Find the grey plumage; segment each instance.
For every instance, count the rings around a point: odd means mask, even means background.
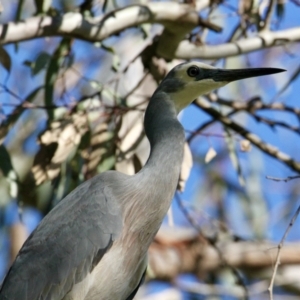
[[[176,115],[199,95],[238,79],[275,73],[282,71],[278,69],[234,70],[221,70],[196,62],[179,65],[173,69],[162,82],[152,97],[145,114],[144,126],[151,148],[149,159],[141,171],[133,176],[129,176],[113,171],[106,172],[95,177],[82,184],[59,203],[44,219],[24,244],[3,283],[0,292],[0,300],[99,300],[114,299],[129,300],[133,298],[145,273],[147,262],[147,251],[169,207],[177,186],[183,156],[184,138],[184,131]]]
[[[71,193],[52,210],[42,221],[36,230],[32,233],[23,246],[4,283],[1,292],[1,299],[61,299],[71,290],[72,286],[83,279],[87,273],[92,271],[103,255],[111,246],[120,233],[122,228],[121,207],[114,197],[113,188],[116,179],[122,181],[126,175],[108,172],[104,177],[100,175],[84,183]],[[69,233],[76,232],[76,238]],[[8,279],[15,284],[7,284]],[[113,175],[114,181],[108,182]],[[73,211],[69,216],[68,211]]]

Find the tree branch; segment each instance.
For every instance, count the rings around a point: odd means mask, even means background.
[[[268,30],[270,26],[275,5],[275,0],[270,0],[270,2],[267,9],[266,16],[264,21],[263,30]]]
[[[284,45],[290,42],[300,41],[300,27],[290,29],[273,32],[274,31],[264,31],[260,33],[253,37],[249,37],[246,39],[242,39],[228,43],[225,43],[217,45],[196,45],[186,40],[181,42],[175,53],[176,58],[187,59],[197,58],[200,59],[215,59],[232,56],[239,55],[247,53],[261,49],[270,47]]]
[[[155,2],[142,5],[133,5],[113,11],[99,18],[84,18],[82,14],[78,13],[68,13],[61,16],[52,17],[48,16],[41,16],[29,18],[21,22],[15,23],[13,22],[0,26],[0,43],[1,45],[48,36],[64,36],[76,38],[93,42],[102,40],[110,36],[117,34],[126,29],[132,27],[145,23],[158,23],[163,25],[167,28],[176,33],[189,31],[200,25],[208,27],[213,30],[221,30],[218,26],[207,21],[203,21],[199,18],[198,13],[191,5],[175,3],[174,2],[160,3]],[[204,1],[204,8],[207,1]]]
[[[203,239],[195,234],[184,232],[184,238],[176,235],[180,235],[180,229],[176,229],[179,233],[174,234],[161,229],[156,238],[156,242],[152,243],[149,250],[149,264],[152,272],[157,279],[170,280],[182,273],[193,273],[200,277],[224,267],[224,261],[226,261],[226,265],[246,271],[258,271],[264,268],[273,268],[279,245],[275,243],[245,241],[223,243],[219,250],[223,253],[221,258],[216,248],[208,244],[203,243]],[[300,243],[290,243],[281,248],[281,257],[280,259],[281,265],[295,265],[300,263]],[[172,242],[171,238],[175,239]]]
[[[221,31],[220,27],[198,17],[198,12],[190,5],[171,2],[161,3],[156,2],[143,5],[135,5],[126,7],[109,13],[99,18],[84,18],[82,14],[78,13],[68,13],[64,15],[55,17],[45,16],[32,17],[17,23],[12,22],[0,26],[0,45],[49,36],[64,36],[81,39],[92,42],[101,41],[108,37],[119,33],[128,28],[140,25],[146,23],[158,23],[163,25],[165,29],[163,34],[172,38],[178,35],[181,39],[194,28],[198,26],[202,26],[215,31]],[[300,28],[294,28],[275,32],[269,31],[263,31],[254,37],[217,45],[196,45],[186,40],[181,42],[177,48],[178,41],[172,43],[172,51],[167,51],[158,45],[158,53],[163,56],[168,57],[172,55],[177,58],[186,59],[198,58],[203,59],[214,59],[247,53],[269,47],[286,44],[288,42],[300,41]],[[205,0],[202,7],[196,8],[200,10],[208,5]]]
[[[288,106],[280,102],[275,102],[266,104],[258,97],[253,98],[246,102],[226,100],[219,97],[216,101],[219,104],[232,108],[232,111],[225,116],[229,117],[241,111],[245,111],[249,113],[252,117],[258,117],[253,113],[258,110],[277,110],[291,113],[295,114],[300,119],[300,109],[294,107]],[[206,122],[199,127],[194,131],[190,135],[187,140],[189,144],[201,131],[203,131],[217,121],[213,119]],[[294,131],[295,128],[287,128]],[[276,125],[276,121],[274,121],[273,125]],[[208,96],[209,100],[211,98]]]
[[[272,145],[265,143],[257,136],[238,124],[233,121],[229,118],[223,115],[213,108],[209,102],[201,100],[199,97],[194,103],[196,105],[200,108],[205,112],[210,115],[215,119],[221,122],[226,126],[230,128],[248,140],[254,145],[261,150],[272,157],[276,158],[277,160],[281,161],[293,170],[300,173],[300,162],[294,161],[291,157],[284,153],[280,151]]]
[[[296,116],[300,117],[300,110],[299,108],[286,105],[284,103],[280,102],[264,103],[259,96],[251,99],[250,100],[245,102],[239,101],[232,101],[224,99],[218,97],[217,102],[218,103],[229,107],[235,110],[236,112],[241,111],[246,111],[250,113],[252,113],[258,110],[275,110],[284,111],[295,114]]]
[[[273,300],[273,290],[275,279],[275,277],[277,273],[278,268],[281,262],[281,254],[283,250],[283,246],[285,241],[288,234],[295,222],[300,212],[300,206],[298,206],[298,208],[294,214],[290,222],[288,227],[285,232],[280,242],[277,247],[278,249],[276,257],[276,260],[272,276],[270,284],[268,289],[269,291],[270,296],[270,300]]]

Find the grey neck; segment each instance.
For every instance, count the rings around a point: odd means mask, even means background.
[[[144,168],[145,172],[149,172],[151,176],[159,176],[160,180],[167,180],[166,184],[170,184],[176,188],[183,157],[183,151],[185,139],[183,129],[177,118],[177,113],[175,109],[174,102],[170,99],[170,95],[160,91],[156,91],[152,97],[146,110],[144,122],[145,131],[151,146],[151,150],[149,158]]]
[[[129,178],[131,184],[127,187],[129,191],[134,192],[129,197],[131,201],[126,201],[124,207],[124,218],[130,220],[125,224],[130,224],[128,227],[129,236],[134,233],[139,235],[139,240],[143,242],[145,253],[159,228],[164,217],[168,210],[177,187],[183,156],[184,143],[185,139],[183,129],[181,125],[178,121],[176,111],[173,102],[168,94],[160,92],[156,92],[151,99],[145,114],[144,125],[146,134],[150,142],[151,150],[148,160],[144,167],[135,175]],[[132,218],[133,213],[140,215],[144,214],[144,218],[138,217]]]

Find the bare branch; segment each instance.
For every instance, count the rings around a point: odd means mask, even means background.
[[[285,178],[279,178],[270,176],[266,176],[266,178],[271,180],[279,182],[280,181],[282,181],[287,182],[291,180],[300,178],[300,175],[296,175],[298,176],[289,176]]]
[[[190,229],[191,232],[183,232],[181,240],[177,240],[177,235],[180,235],[180,228],[167,229],[164,233],[164,226],[158,233],[155,240],[151,245],[149,253],[149,263],[152,271],[157,279],[171,280],[181,273],[192,273],[201,276],[217,270],[224,267],[238,268],[242,270],[252,270],[252,272],[259,271],[265,268],[269,268],[273,266],[275,260],[277,245],[274,243],[247,241],[231,242],[221,243],[218,245],[219,249],[209,244],[204,242],[202,238],[198,236],[194,229]],[[297,265],[300,261],[300,243],[288,243],[281,250],[281,265]],[[218,253],[221,252],[222,256]]]
[[[227,114],[227,117],[231,116],[241,111],[246,111],[252,115],[255,111],[260,110],[276,110],[283,111],[295,114],[299,119],[300,115],[300,109],[295,107],[288,106],[283,103],[279,102],[265,103],[262,101],[260,97],[256,97],[244,102],[240,101],[232,101],[224,99],[217,97],[219,98],[215,101],[219,104],[227,106],[233,109],[230,113]],[[190,135],[187,140],[189,144],[198,134],[206,135],[200,132],[203,131],[208,127],[215,123],[217,121],[213,119],[203,124],[194,131]],[[287,125],[283,123],[283,126],[294,131],[298,132],[298,128],[294,128]],[[282,125],[273,120],[271,125]],[[211,100],[211,97],[207,97]],[[253,117],[257,117],[256,115]],[[259,117],[256,119],[260,119]],[[211,134],[208,135],[211,136]]]
[[[232,108],[236,111],[248,111],[249,113],[253,113],[254,111],[261,110],[275,110],[284,111],[288,112],[293,113],[298,116],[300,116],[300,109],[298,108],[289,106],[284,104],[285,103],[277,102],[265,103],[258,97],[253,98],[248,101],[245,102],[241,101],[231,101],[223,99],[219,97],[218,96],[217,102],[220,104],[225,105]]]
[[[214,118],[222,123],[226,126],[232,129],[242,136],[248,140],[253,144],[264,152],[272,157],[276,158],[277,160],[281,161],[293,170],[300,173],[300,162],[297,162],[290,157],[286,154],[280,151],[272,145],[265,143],[257,136],[238,124],[233,121],[229,118],[223,115],[213,108],[210,103],[200,98],[194,102],[196,105]]]
[[[188,211],[183,204],[180,197],[178,193],[175,196],[180,207],[185,216],[190,223],[193,227],[198,233],[198,239],[206,242],[206,241],[215,249],[219,256],[219,258],[221,265],[229,268],[232,272],[236,279],[236,281],[244,290],[245,294],[247,294],[247,291],[245,283],[243,279],[236,268],[228,264],[225,258],[224,258],[222,249],[220,249],[216,242],[216,240],[211,238],[205,237],[202,232],[201,228],[191,215],[190,215]]]
[[[271,23],[273,11],[274,11],[275,2],[277,1],[273,0],[270,0],[270,2],[267,9],[266,16],[264,21],[264,25],[263,26],[262,31],[270,29],[269,28]]]
[[[275,126],[279,126],[285,128],[298,134],[300,133],[300,128],[295,126],[292,126],[286,123],[285,122],[272,120],[268,118],[262,117],[256,114],[252,114],[256,121],[263,123],[269,126],[273,129]]]
[[[64,36],[82,39],[93,42],[102,40],[110,36],[118,33],[128,28],[136,26],[145,23],[160,23],[173,32],[188,32],[201,24],[201,26],[207,26],[214,30],[220,30],[219,27],[207,21],[203,21],[199,18],[198,13],[193,6],[171,2],[161,3],[156,2],[143,5],[134,5],[113,11],[99,18],[85,18],[81,13],[68,13],[64,15],[55,17],[45,16],[40,16],[29,18],[21,22],[15,23],[11,22],[7,24],[0,26],[0,44],[7,44],[47,36]]]
[[[266,48],[275,46],[279,46],[284,45],[290,42],[300,41],[300,28],[293,28],[285,30],[273,32],[274,31],[264,31],[260,33],[253,37],[249,37],[245,39],[241,39],[237,41],[215,45],[196,45],[186,40],[181,42],[175,53],[176,58],[187,59],[197,58],[200,59],[214,59],[239,55]]]
[[[278,248],[277,254],[276,257],[276,261],[269,288],[268,288],[270,296],[270,300],[273,300],[273,290],[275,278],[280,262],[280,257],[284,242],[290,230],[297,218],[300,212],[300,206],[299,206],[292,218],[287,229],[286,230],[277,248]]]
[[[216,45],[196,45],[186,40],[181,42],[177,48],[178,39],[182,40],[184,36],[194,28],[198,26],[202,26],[218,32],[221,28],[205,20],[200,19],[197,11],[191,5],[174,3],[175,2],[159,3],[155,2],[144,5],[135,5],[126,7],[112,12],[100,18],[92,18],[86,19],[79,13],[68,13],[62,16],[53,17],[47,16],[41,16],[29,18],[21,22],[15,23],[11,22],[0,26],[0,43],[2,45],[36,38],[50,36],[65,36],[94,42],[101,41],[110,36],[117,34],[125,29],[145,23],[158,23],[164,25],[165,29],[163,35],[171,40],[171,37],[177,40],[172,44],[176,45],[177,49],[171,49],[164,50],[162,45],[166,46],[165,42],[160,43],[157,50],[159,54],[168,57],[174,53],[173,57],[187,59],[197,58],[204,59],[214,59],[247,53],[261,49],[285,44],[300,40],[300,28],[294,28],[275,32],[269,31],[264,31],[253,37],[232,42]],[[200,9],[207,5],[206,1]]]

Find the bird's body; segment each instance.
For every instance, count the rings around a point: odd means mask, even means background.
[[[151,148],[149,159],[139,173],[130,176],[113,171],[105,172],[83,183],[66,197],[46,216],[24,244],[4,281],[0,291],[0,300],[125,300],[133,299],[145,272],[147,263],[147,251],[169,207],[177,186],[183,157],[184,139],[184,131],[177,119],[178,112],[199,95],[214,88],[211,80],[199,90],[199,82],[191,68],[201,69],[205,65],[193,62],[180,65],[171,71],[152,96],[145,115],[145,129]],[[207,66],[208,73],[219,69]],[[262,75],[278,72],[270,70]],[[225,85],[227,81],[217,85]]]

